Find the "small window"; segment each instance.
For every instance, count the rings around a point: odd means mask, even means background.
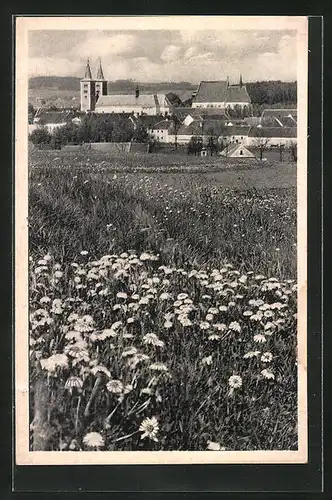
[[[240,151],[240,155],[243,155],[243,151],[241,149]]]

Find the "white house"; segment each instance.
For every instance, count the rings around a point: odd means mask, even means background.
[[[148,133],[152,140],[153,139],[163,143],[175,142],[172,140],[173,122],[170,120],[165,119],[160,121],[155,124],[150,126],[147,130]]]
[[[265,141],[267,147],[276,147],[280,145],[284,145],[286,147],[290,146],[293,143],[297,143],[297,127],[266,127],[262,126],[260,127],[251,127],[244,143],[247,147],[248,146],[256,147],[260,141]]]
[[[226,148],[219,154],[222,156],[232,158],[255,158],[255,155],[250,151],[242,144],[238,144],[234,143],[236,144],[231,144],[226,146]]]

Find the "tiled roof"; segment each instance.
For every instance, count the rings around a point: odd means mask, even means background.
[[[293,108],[295,109],[290,108],[280,109],[275,108],[273,109],[265,109],[262,113],[261,118],[268,117],[276,117],[280,119],[282,119],[286,117],[291,116],[297,121],[297,109]]]
[[[248,125],[242,125],[244,126],[238,125],[232,125],[234,126],[229,126],[225,127],[225,130],[224,135],[227,136],[231,136],[235,135],[240,136],[248,136],[249,131],[251,127]]]
[[[156,123],[150,127],[152,131],[153,130],[162,130],[169,129],[171,126],[172,128],[173,123],[171,120],[163,120]]]
[[[221,153],[222,156],[232,157],[237,151],[240,147],[243,152],[243,155],[240,156],[247,157],[254,157],[254,154],[241,144],[233,144],[231,145],[226,147]]]
[[[134,107],[148,108],[152,108],[158,106],[171,106],[165,94],[141,94],[136,98],[135,94],[119,94],[117,95],[112,95],[100,96],[96,104],[96,110],[100,107],[115,106],[136,108]]]
[[[249,95],[245,86],[235,85],[231,85],[233,86],[229,86],[227,90],[226,103],[227,105],[227,102],[240,102],[244,102],[250,104],[251,100]]]
[[[222,102],[226,101],[228,81],[202,81],[198,88],[197,94],[192,102],[198,103],[211,102]]]
[[[278,138],[287,137],[296,139],[297,135],[297,127],[251,127],[248,136],[251,137],[259,137],[274,138],[274,137]]]
[[[187,126],[182,124],[178,130],[177,135],[202,135],[203,131],[201,126],[201,122],[197,120],[194,121]]]

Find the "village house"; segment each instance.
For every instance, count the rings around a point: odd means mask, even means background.
[[[265,109],[262,114],[260,118],[260,123],[262,126],[281,127],[297,127],[297,109],[285,109]]]
[[[281,145],[288,147],[292,144],[297,142],[297,127],[251,127],[245,140],[244,143],[247,146],[255,147],[262,141],[266,141],[266,147],[277,147]]]
[[[228,144],[223,150],[220,154],[220,156],[222,156],[230,158],[255,158],[255,155],[248,149],[242,144]]]
[[[230,108],[234,110],[235,106],[242,108],[251,105],[251,100],[246,88],[242,82],[241,76],[239,85],[230,85],[228,79],[224,81],[202,81],[199,85],[196,95],[193,100],[192,105],[193,108],[216,108],[225,109]]]
[[[151,139],[158,141],[162,143],[169,143],[174,141],[174,130],[173,122],[168,119],[158,121],[158,122],[148,128],[147,131]]]
[[[57,129],[66,125],[71,122],[78,124],[82,121],[79,115],[72,111],[50,111],[39,109],[36,113],[33,119],[33,123],[29,125],[29,133],[38,128],[39,127],[45,127],[51,134]]]

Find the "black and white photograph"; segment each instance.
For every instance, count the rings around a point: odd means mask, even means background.
[[[16,455],[18,464],[199,463],[301,463],[307,462],[306,381],[306,329],[307,17],[154,16],[148,17],[21,17],[16,19],[16,155],[15,159],[16,225]]]

